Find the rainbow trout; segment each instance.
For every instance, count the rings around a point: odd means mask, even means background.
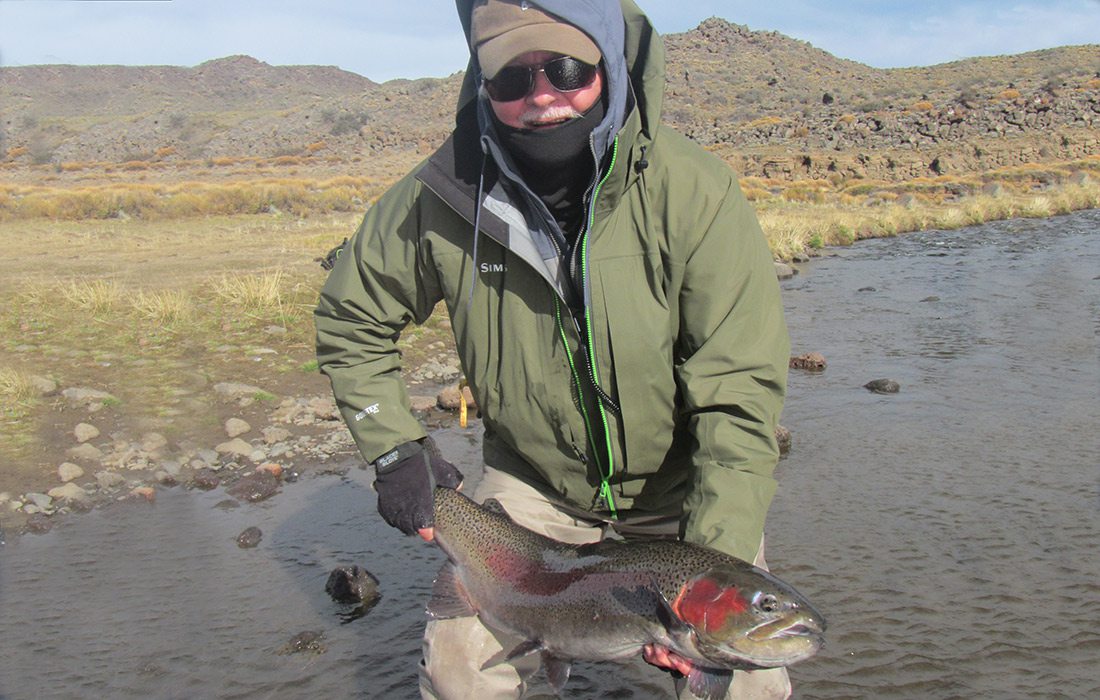
[[[786,666],[814,655],[823,644],[824,619],[797,591],[765,570],[711,549],[675,540],[610,541],[578,546],[556,541],[516,525],[495,500],[479,505],[453,489],[435,488],[435,539],[449,558],[437,578],[427,613],[436,620],[476,615],[489,627],[508,632],[526,641],[486,662],[485,667],[539,652],[550,683],[559,693],[567,681],[572,660],[617,660],[639,654],[646,643],[660,644],[691,660],[695,666],[687,681],[696,697],[713,700],[724,697],[734,671]]]

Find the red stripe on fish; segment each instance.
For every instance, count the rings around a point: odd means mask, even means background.
[[[516,592],[538,596],[551,596],[562,592],[585,576],[584,570],[574,570],[559,572],[549,571],[517,552],[506,549],[499,549],[488,554],[485,558],[485,564],[498,578],[511,584]]]
[[[727,623],[730,617],[744,613],[750,607],[750,602],[744,598],[737,587],[722,587],[711,578],[699,578],[688,582],[681,590],[673,604],[673,609],[681,619],[696,628],[708,632],[712,632],[722,629]]]

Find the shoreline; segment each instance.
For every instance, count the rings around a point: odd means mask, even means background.
[[[192,402],[190,409],[220,414],[195,434],[185,433],[194,422],[165,410],[159,424],[185,431],[184,437],[168,436],[177,444],[172,455],[163,455],[167,442],[155,427],[135,433],[133,426],[157,421],[132,414],[144,409],[139,403],[94,395],[80,416],[73,412],[73,401],[62,397],[59,386],[111,388],[107,379],[98,378],[100,365],[127,364],[117,357],[65,369],[76,374],[59,383],[50,378],[64,373],[36,346],[11,345],[37,369],[33,379],[44,378],[55,385],[30,389],[35,396],[15,396],[33,406],[25,414],[9,414],[3,441],[16,440],[14,454],[33,454],[35,442],[19,444],[20,429],[32,440],[46,440],[51,456],[84,449],[83,457],[30,458],[40,466],[21,465],[21,478],[11,469],[0,469],[0,532],[16,533],[43,511],[66,513],[126,498],[155,498],[154,485],[194,485],[195,474],[207,469],[229,486],[254,475],[262,465],[277,476],[293,473],[300,463],[304,471],[318,471],[340,454],[357,455],[314,366],[309,377],[288,376],[278,365],[256,366],[249,380],[265,388],[250,387],[240,396]],[[874,204],[833,201],[803,204],[780,200],[754,202],[777,261],[798,263],[813,259],[832,247],[845,246],[866,238],[891,237],[922,230],[951,229],[1020,217],[1049,217],[1100,207],[1100,183],[1085,173],[1075,182],[1052,185],[1042,190],[1019,193],[994,189],[982,194],[935,201],[926,196]],[[436,389],[459,374],[445,315],[438,312],[425,326],[409,329],[402,339],[411,394],[419,384],[436,382]],[[298,334],[286,347],[256,337],[266,318],[236,331],[249,342],[269,342],[289,361],[308,369],[312,349],[302,342],[310,324],[304,314],[288,319],[281,302],[276,310],[287,333]],[[95,454],[81,446],[88,440],[73,441],[73,424],[125,410],[129,418],[104,429]],[[56,506],[47,492],[81,477],[90,494],[87,499],[68,489],[74,503]],[[282,284],[299,287],[297,300],[311,302],[322,276],[313,270],[305,283],[288,275]],[[229,417],[262,426],[242,436],[252,440],[246,449],[223,429]],[[451,412],[434,408],[436,397],[420,397],[422,415],[437,422],[455,420]],[[192,368],[214,375],[211,367],[225,361],[207,350],[192,358]],[[35,325],[14,319],[8,336],[51,332],[33,330]],[[59,467],[78,461],[79,475],[58,484]],[[117,462],[122,478],[94,478],[97,472],[110,471],[99,460]],[[12,479],[25,478],[30,471],[37,474],[30,488],[13,488]],[[343,220],[328,236],[337,243],[346,232]],[[249,232],[265,228],[261,217],[249,217]],[[30,504],[30,511],[14,512],[16,502]],[[62,228],[80,230],[88,222],[76,222]],[[251,354],[277,352],[260,348],[245,348]],[[19,228],[19,222],[4,222],[0,228]],[[0,381],[0,397],[12,402]],[[123,231],[138,222],[117,222]],[[218,308],[215,315],[241,312]],[[26,496],[35,493],[45,507]],[[276,396],[288,397],[272,408]],[[227,319],[220,327],[221,332],[232,324]],[[783,265],[777,264],[777,274],[784,275]],[[235,376],[231,366],[224,373]]]
[[[951,230],[1017,218],[1047,218],[1100,207],[1100,158],[1089,162],[1096,168],[1074,170],[1061,180],[1042,184],[1027,182],[1011,188],[997,182],[988,182],[974,191],[956,189],[957,182],[949,178],[921,183],[905,183],[886,189],[864,190],[860,188],[830,194],[812,191],[804,193],[811,201],[803,203],[789,201],[790,192],[763,201],[755,197],[751,186],[747,193],[753,202],[775,258],[781,262],[796,261],[828,247],[843,247],[863,239],[892,237],[907,233],[929,230]]]
[[[143,434],[142,440],[124,446],[129,464],[119,463],[117,450],[86,470],[72,462],[65,462],[42,489],[14,495],[0,487],[0,546],[23,535],[48,533],[60,519],[127,502],[155,503],[157,490],[175,488],[208,491],[220,488],[238,501],[257,502],[276,496],[285,485],[303,479],[332,474],[343,475],[354,465],[365,466],[330,396],[287,398],[266,416],[268,423],[256,431],[242,418],[227,419],[223,436],[208,435],[206,441],[183,451],[166,452],[163,437],[156,433]],[[448,427],[457,422],[457,413],[442,406],[456,387],[437,386],[438,395],[413,394],[415,415],[431,430]],[[256,387],[241,385],[232,400],[242,408],[250,404],[248,397]],[[93,446],[93,439],[83,440],[78,436],[76,451],[84,445]],[[78,460],[88,466],[92,460],[86,457]],[[418,386],[420,392],[432,387]]]

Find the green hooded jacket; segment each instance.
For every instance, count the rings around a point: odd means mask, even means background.
[[[485,98],[478,95],[476,53],[471,57],[451,139],[371,206],[324,286],[315,314],[319,367],[330,379],[338,405],[364,458],[370,461],[427,433],[411,412],[395,343],[406,324],[426,321],[439,301],[446,303],[463,370],[484,419],[484,462],[598,517],[683,511],[682,537],[752,561],[775,488],[772,474],[779,456],[774,433],[785,392],[789,345],[772,258],[753,212],[728,165],[660,122],[664,85],[664,52],[660,38],[632,0],[621,0],[624,23],[606,23],[608,0],[532,2],[586,31],[603,50],[609,95],[607,115],[591,138],[597,170],[575,259],[563,260],[558,225],[526,187],[495,137]],[[472,0],[458,0],[459,15],[468,34]]]

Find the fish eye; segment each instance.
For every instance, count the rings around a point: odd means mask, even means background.
[[[769,594],[762,594],[757,596],[756,603],[757,607],[764,612],[771,613],[776,612],[780,610],[780,604],[778,599],[775,595]]]

